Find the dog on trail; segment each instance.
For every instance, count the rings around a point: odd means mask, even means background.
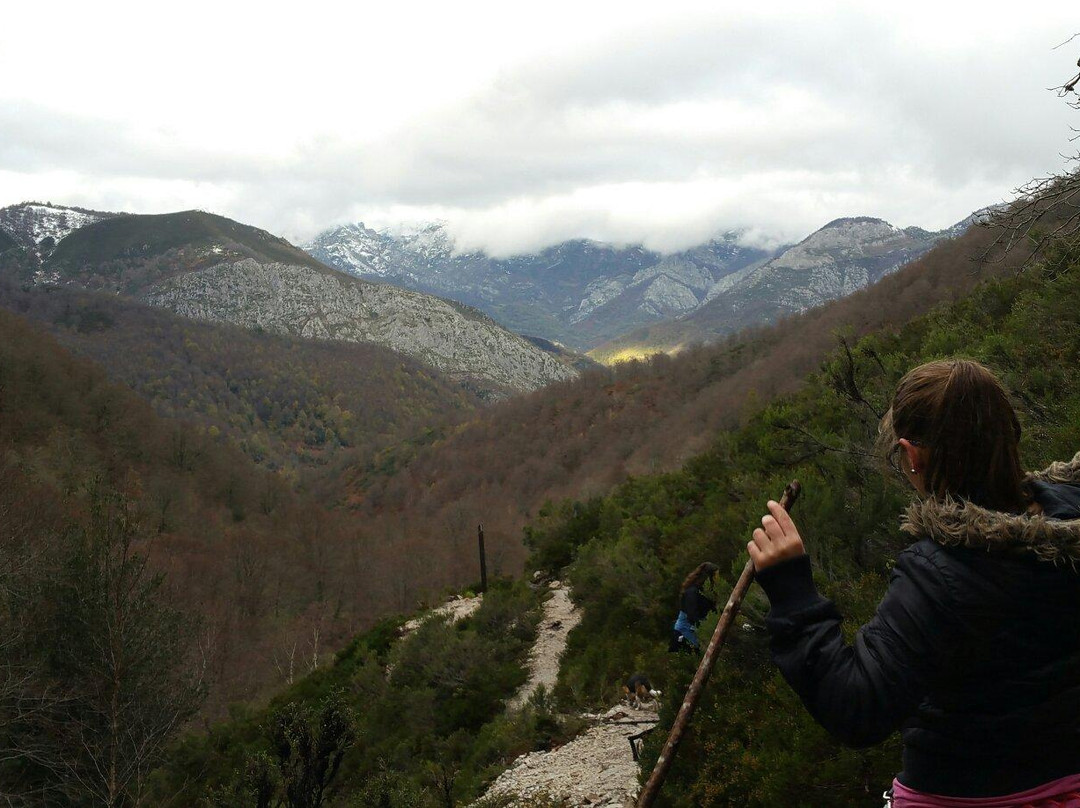
[[[656,703],[662,691],[653,689],[649,679],[644,674],[635,673],[623,684],[623,702],[635,708],[640,708],[643,703],[648,702]]]

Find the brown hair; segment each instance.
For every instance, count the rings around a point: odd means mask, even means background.
[[[683,593],[692,586],[700,586],[706,579],[711,577],[717,573],[719,569],[717,565],[711,562],[701,562],[684,580],[681,587],[680,592]]]
[[[963,359],[951,359],[927,363],[912,369],[900,381],[888,411],[881,423],[880,440],[891,450],[901,437],[927,449],[928,458],[924,476],[927,493],[936,498],[957,497],[991,509],[1012,512],[1021,512],[1030,498],[1024,486],[1018,451],[1021,426],[1002,384],[989,369],[977,362]]]

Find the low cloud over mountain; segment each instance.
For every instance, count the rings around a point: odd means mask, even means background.
[[[15,202],[45,196],[104,210],[213,209],[303,241],[330,224],[361,220],[377,226],[408,219],[443,219],[460,247],[504,258],[578,237],[672,253],[703,242],[719,228],[757,229],[776,243],[793,241],[829,219],[861,211],[897,223],[942,228],[1039,172],[1056,169],[1070,111],[1044,90],[1061,80],[1060,25],[1054,14],[1018,15],[984,6],[978,15],[916,5],[888,18],[855,6],[771,8],[753,12],[690,2],[676,10],[627,6],[549,7],[523,21],[501,9],[399,8],[258,21],[260,36],[250,36],[250,18],[214,10],[215,36],[230,46],[214,60],[172,59],[168,45],[138,35],[136,15],[93,38],[78,37],[80,11],[53,35],[51,59],[40,61],[32,43],[33,11],[19,9],[0,35],[0,68],[13,77],[27,63],[35,64],[33,81],[6,82],[0,93],[0,184]],[[124,81],[76,81],[81,65],[92,60],[104,72],[127,76]],[[239,92],[209,92],[225,68],[233,69]],[[169,20],[179,41],[205,35],[183,20]],[[989,58],[1006,37],[1008,50],[1024,59]],[[267,59],[267,42],[279,45],[291,58]]]

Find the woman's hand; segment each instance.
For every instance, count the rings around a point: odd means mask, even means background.
[[[796,527],[789,514],[778,502],[770,500],[767,504],[770,513],[762,518],[762,528],[754,529],[752,541],[748,543],[747,548],[757,572],[785,560],[806,554],[804,545]]]

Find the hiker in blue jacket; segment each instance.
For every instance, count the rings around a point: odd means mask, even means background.
[[[715,563],[703,562],[690,573],[683,582],[680,595],[679,612],[673,628],[669,648],[672,652],[683,650],[700,652],[700,643],[696,631],[697,627],[707,614],[717,608],[716,602],[704,595],[703,588],[706,582],[714,583],[719,568]]]
[[[1020,424],[1004,390],[990,371],[973,361],[947,360],[916,367],[901,380],[880,431],[890,459],[920,496],[906,511],[901,528],[916,540],[895,561],[887,591],[872,620],[847,645],[841,631],[841,616],[833,603],[818,594],[799,532],[790,516],[774,501],[748,548],[771,607],[767,621],[774,661],[815,719],[841,741],[854,746],[874,745],[901,728],[904,762],[893,784],[893,806],[1080,806],[1080,514],[1080,455],[1033,474],[1022,473],[1018,453]]]

